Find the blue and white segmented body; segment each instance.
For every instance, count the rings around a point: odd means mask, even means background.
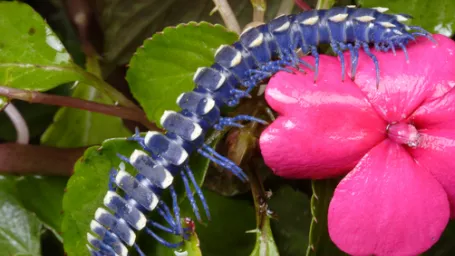
[[[140,144],[144,150],[135,150],[129,158],[120,156],[126,162],[132,165],[139,173],[134,177],[127,173],[123,166],[111,173],[108,191],[104,199],[105,208],[101,207],[97,210],[88,235],[88,248],[92,255],[127,255],[130,247],[134,247],[140,255],[145,255],[135,243],[136,232],[144,230],[164,245],[177,248],[179,244],[170,243],[157,236],[151,229],[153,228],[185,237],[185,233],[180,223],[180,215],[175,191],[172,184],[175,176],[180,174],[197,219],[201,219],[190,185],[190,182],[203,204],[207,216],[210,220],[208,208],[203,195],[188,165],[189,156],[195,151],[227,169],[244,181],[249,180],[241,169],[228,159],[220,155],[203,142],[207,133],[211,128],[222,129],[226,126],[241,126],[238,121],[257,121],[265,124],[263,120],[243,115],[231,118],[221,117],[220,109],[225,106],[236,106],[242,98],[247,97],[257,84],[280,70],[292,72],[284,66],[296,67],[300,64],[312,67],[299,59],[296,53],[298,49],[315,56],[315,81],[317,77],[319,56],[316,48],[320,44],[329,44],[340,59],[343,77],[345,63],[342,51],[347,50],[351,51],[351,78],[355,76],[358,52],[362,48],[375,64],[379,83],[379,69],[377,60],[368,47],[373,44],[378,50],[389,51],[398,47],[406,51],[405,45],[417,36],[423,36],[432,39],[430,34],[421,28],[407,26],[401,23],[410,17],[406,15],[392,15],[383,13],[385,8],[366,9],[349,6],[322,10],[305,11],[299,14],[280,16],[266,24],[246,30],[234,45],[222,45],[215,54],[215,63],[210,67],[199,68],[192,79],[196,85],[193,91],[181,94],[176,101],[182,111],[165,111],[160,121],[166,132],[165,134],[150,131],[143,137],[137,134],[131,138]],[[147,219],[146,213],[156,210],[162,216],[168,227]],[[173,199],[172,212],[160,198],[163,190],[169,190]]]

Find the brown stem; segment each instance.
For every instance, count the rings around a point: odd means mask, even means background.
[[[43,146],[14,144],[10,143],[5,144],[0,144],[0,173],[5,174],[34,175],[32,174],[63,176],[70,176],[73,171],[73,166],[77,159],[82,156],[84,151],[87,148],[80,148],[68,149]]]
[[[312,8],[303,0],[295,0],[295,2],[301,9],[305,11],[307,10],[311,10]],[[321,1],[318,0],[318,5]],[[315,8],[318,9],[320,8]]]
[[[159,130],[156,125],[149,121],[147,119],[144,112],[138,110],[125,107],[103,104],[89,101],[75,98],[63,96],[47,94],[34,91],[23,90],[19,89],[2,86],[0,86],[0,96],[5,96],[10,99],[17,99],[30,102],[31,103],[39,103],[43,104],[61,106],[81,109],[113,116],[116,116],[125,119],[139,122],[151,130]]]

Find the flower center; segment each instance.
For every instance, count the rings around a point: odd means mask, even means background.
[[[420,135],[414,125],[402,122],[398,122],[400,123],[389,124],[387,128],[389,138],[397,143],[402,144],[404,144],[410,147],[417,147],[419,140]]]

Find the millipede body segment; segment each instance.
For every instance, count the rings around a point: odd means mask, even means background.
[[[159,230],[186,238],[186,232],[180,223],[180,214],[173,182],[176,176],[180,175],[197,220],[202,219],[192,191],[191,184],[202,203],[206,216],[210,219],[208,206],[188,164],[190,154],[197,152],[228,170],[245,182],[249,179],[236,164],[218,153],[205,143],[205,136],[210,129],[222,129],[227,126],[242,127],[238,122],[251,121],[267,124],[263,120],[245,115],[230,118],[221,116],[220,109],[225,106],[236,106],[242,98],[248,97],[252,90],[262,81],[279,71],[295,72],[285,67],[297,68],[301,64],[313,69],[317,81],[319,62],[318,44],[329,44],[340,59],[343,79],[345,72],[345,62],[342,52],[348,49],[351,53],[351,78],[355,77],[359,50],[363,50],[372,60],[376,66],[377,84],[380,76],[378,61],[370,50],[370,45],[381,51],[395,51],[397,47],[405,52],[407,43],[420,35],[432,39],[431,35],[422,28],[403,24],[410,16],[402,14],[394,15],[384,13],[387,8],[358,8],[348,6],[322,10],[307,11],[297,14],[280,16],[266,24],[246,30],[234,44],[220,46],[215,55],[215,62],[212,66],[199,68],[194,75],[195,90],[180,95],[177,100],[181,112],[165,111],[160,121],[167,133],[148,131],[144,137],[138,133],[129,139],[137,141],[143,150],[136,150],[128,157],[118,155],[126,163],[131,164],[137,171],[135,177],[126,172],[123,162],[118,169],[112,170],[109,181],[109,190],[104,198],[104,207],[98,208],[90,225],[91,232],[87,234],[88,249],[93,256],[103,255],[124,256],[134,247],[140,255],[145,255],[136,243],[136,235],[138,231],[144,231],[166,246],[173,248],[179,247],[181,243],[171,243],[158,236],[153,230]],[[300,60],[297,55],[296,50],[312,55],[315,59],[314,66]],[[168,207],[161,199],[162,192],[168,190],[172,198],[172,207]],[[157,211],[165,224],[161,224],[146,217],[150,211]]]

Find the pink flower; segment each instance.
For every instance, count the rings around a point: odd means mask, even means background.
[[[319,78],[314,85],[312,72],[293,74],[281,72],[271,79],[266,90],[266,101],[280,116],[261,134],[260,147],[266,163],[277,175],[289,178],[306,178],[319,179],[346,175],[336,188],[328,213],[329,234],[336,245],[342,250],[352,255],[416,255],[429,249],[439,238],[448,222],[450,216],[455,217],[455,89],[455,42],[441,35],[435,35],[438,45],[424,38],[419,39],[417,43],[411,42],[408,46],[409,62],[407,62],[403,51],[384,53],[373,51],[379,61],[381,75],[379,88],[376,87],[375,69],[372,60],[361,50],[355,82],[348,78],[342,83],[340,62],[336,57],[321,56]],[[347,71],[350,71],[350,56],[346,53]],[[313,57],[305,57],[304,60],[313,63]]]

